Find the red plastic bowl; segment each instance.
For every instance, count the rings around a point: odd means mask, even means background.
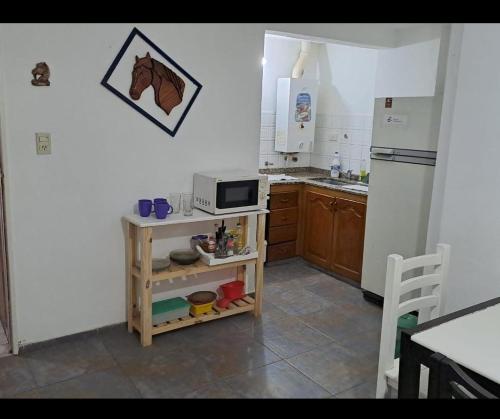
[[[234,299],[242,297],[244,292],[244,282],[239,280],[238,280],[223,284],[221,286],[224,296],[225,299]]]

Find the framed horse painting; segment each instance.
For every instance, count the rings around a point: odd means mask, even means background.
[[[177,132],[189,111],[201,89],[202,85],[135,27],[130,34],[102,80],[101,84],[148,119],[173,137]]]

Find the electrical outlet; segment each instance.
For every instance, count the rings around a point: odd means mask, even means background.
[[[38,155],[42,155],[51,154],[51,138],[49,133],[36,133],[36,151]]]

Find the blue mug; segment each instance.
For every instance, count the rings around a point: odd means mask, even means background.
[[[155,205],[154,203],[156,217],[159,219],[164,219],[166,218],[168,214],[172,213],[173,209],[173,208],[166,200],[164,201],[158,201],[158,203],[155,199]]]
[[[143,217],[149,217],[152,211],[153,202],[151,200],[147,199],[139,199],[138,204],[139,214]]]
[[[168,203],[166,198],[155,198],[154,201],[154,205],[156,205],[158,203]]]

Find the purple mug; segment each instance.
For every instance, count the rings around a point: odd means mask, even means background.
[[[154,202],[152,212],[155,212],[155,208],[158,203],[167,203],[167,199],[165,198],[156,198],[152,201]]]
[[[165,199],[165,202],[161,201],[157,202],[155,202],[155,213],[157,218],[160,219],[164,219],[166,218],[168,214],[172,213],[173,209],[173,208]]]
[[[139,214],[143,217],[149,217],[151,213],[152,209],[153,202],[151,200],[147,199],[139,199],[138,204]]]

